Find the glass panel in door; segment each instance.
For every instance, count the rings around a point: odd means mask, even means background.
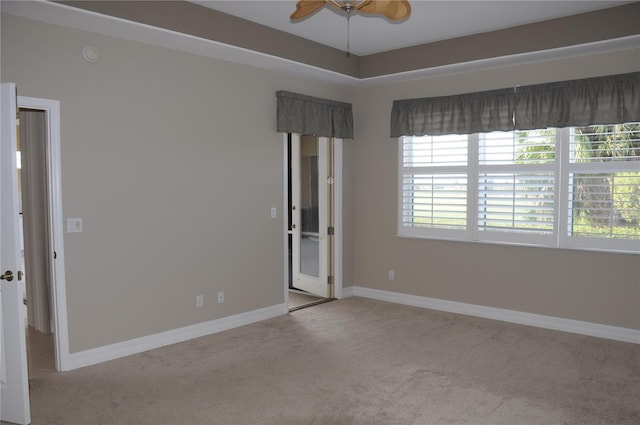
[[[319,277],[319,247],[320,243],[319,238],[319,198],[318,193],[319,189],[318,184],[318,139],[314,137],[301,137],[300,176],[301,183],[300,198],[301,225],[300,244],[300,272],[310,276]]]
[[[291,210],[291,233],[293,241],[292,259],[293,263],[293,287],[323,297],[327,297],[327,203],[327,139],[313,136],[303,136],[292,134],[291,145],[291,197],[292,201]]]

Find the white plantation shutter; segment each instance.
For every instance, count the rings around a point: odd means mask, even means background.
[[[501,164],[512,165],[553,164],[556,157],[555,137],[556,131],[554,129],[538,130],[484,133],[479,136],[479,165],[497,165]]]
[[[454,234],[467,230],[468,156],[468,139],[466,135],[449,135],[445,136],[402,137],[400,160],[401,178],[399,191],[400,195],[399,208],[400,207],[399,234],[439,237],[459,237]]]
[[[600,249],[618,249],[640,252],[640,122],[621,124],[572,128],[569,133],[569,159],[566,168],[567,176],[568,207],[564,213],[567,223],[566,230],[563,234],[569,247]]]
[[[476,240],[542,244],[553,244],[556,218],[555,185],[556,132],[552,129],[486,133],[479,135],[478,148],[478,169],[476,202]]]
[[[449,135],[441,136],[407,137],[403,138],[403,150],[402,154],[403,166],[408,167],[426,167],[463,166],[467,165],[468,139],[466,135]]]
[[[621,172],[619,173],[571,173],[569,191],[571,201],[569,205],[568,214],[571,236],[576,237],[615,238],[624,238],[640,240],[640,226],[636,225],[640,218],[637,199],[634,203],[627,194],[640,194],[640,172]],[[636,224],[635,226],[627,226],[631,223]]]
[[[621,125],[608,125],[573,128],[571,133],[569,150],[571,163],[600,163],[622,161],[626,162],[633,161],[640,161],[640,132],[638,129],[640,122],[634,122]],[[605,141],[599,148],[597,143],[589,142],[593,140]],[[635,165],[636,170],[639,165]]]
[[[621,124],[553,129],[482,133],[471,135],[404,137],[400,145],[398,234],[404,236],[583,249],[606,250],[640,253],[640,122]]]
[[[477,229],[481,232],[493,231],[506,232],[512,231],[527,234],[535,234],[552,235],[554,230],[554,223],[555,205],[554,196],[555,178],[553,173],[484,173],[480,174],[478,181],[478,219]]]
[[[445,229],[457,229],[462,230],[466,229],[467,213],[467,176],[463,174],[408,174],[404,176],[403,184],[402,221],[403,226],[420,227],[429,227]]]

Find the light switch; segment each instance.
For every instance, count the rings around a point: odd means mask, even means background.
[[[82,232],[82,219],[80,218],[68,218],[67,221],[67,233],[75,233]]]
[[[274,207],[272,207],[271,210],[271,218],[277,218],[277,209]]]

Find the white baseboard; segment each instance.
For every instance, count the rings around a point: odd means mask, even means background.
[[[342,298],[347,298],[351,297],[355,295],[355,288],[354,286],[350,286],[348,287],[344,287],[342,290]]]
[[[285,303],[214,320],[164,332],[118,343],[70,354],[62,366],[62,371],[67,371],[104,362],[173,344],[208,335],[283,315],[288,313],[288,307]]]
[[[354,286],[346,288],[343,292],[343,297],[356,296],[407,305],[491,319],[549,329],[597,337],[632,343],[640,344],[640,330],[631,329],[575,320],[490,307],[405,294]]]
[[[342,298],[356,296],[407,305],[514,323],[638,344],[640,344],[640,330],[619,327],[497,308],[405,294],[356,286],[343,287]],[[156,334],[71,354],[64,359],[61,370],[66,371],[88,366],[208,335],[289,313],[285,303],[281,304]]]

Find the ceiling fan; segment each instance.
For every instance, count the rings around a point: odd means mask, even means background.
[[[364,14],[374,14],[381,15],[391,20],[401,20],[408,17],[411,12],[411,6],[407,0],[306,0],[299,0],[296,5],[296,11],[290,15],[290,20],[298,20],[310,16],[326,5],[345,11],[348,17],[353,10]]]

